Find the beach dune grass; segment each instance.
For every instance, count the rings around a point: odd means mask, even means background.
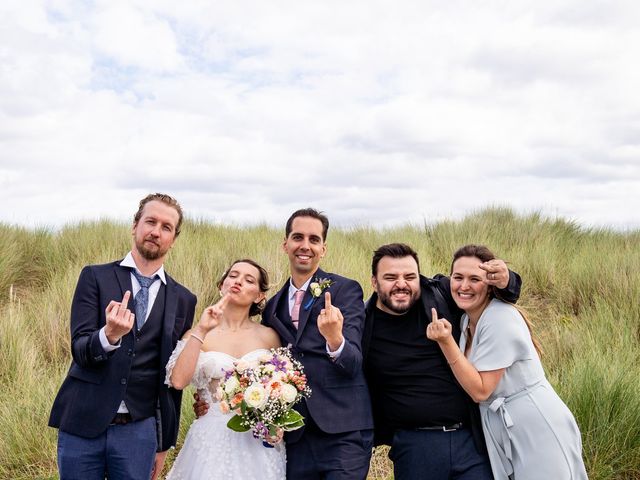
[[[583,228],[571,221],[546,218],[539,214],[519,215],[506,208],[493,208],[475,213],[459,221],[381,229],[362,227],[330,230],[324,268],[358,280],[367,297],[371,294],[370,265],[372,250],[384,243],[400,241],[412,245],[420,255],[423,274],[448,273],[452,251],[466,243],[485,243],[525,280],[520,305],[526,309],[544,348],[543,362],[549,379],[575,415],[582,431],[585,461],[591,480],[617,480],[640,479],[640,260],[640,233]],[[69,365],[69,310],[78,275],[85,264],[108,262],[123,256],[130,247],[130,225],[103,220],[70,225],[58,231],[23,228],[0,224],[0,427],[0,479],[57,479],[55,460],[56,431],[46,426],[51,403]],[[166,263],[167,272],[198,295],[197,319],[203,309],[217,298],[216,282],[232,259],[247,257],[255,259],[271,273],[272,295],[287,278],[287,260],[281,249],[284,231],[264,225],[250,227],[219,225],[200,220],[188,220]],[[374,453],[369,479],[385,480],[394,478],[385,446]],[[178,449],[193,418],[190,389],[185,393]],[[175,456],[175,450],[169,454],[167,468]]]

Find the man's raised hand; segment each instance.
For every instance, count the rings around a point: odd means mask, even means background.
[[[437,310],[434,308],[431,309],[432,315],[432,321],[428,324],[427,328],[426,333],[427,338],[434,341],[439,342],[446,340],[452,335],[452,326],[449,321],[444,318],[438,320]]]
[[[342,329],[344,319],[340,309],[331,304],[331,296],[330,292],[325,292],[325,305],[318,316],[317,322],[318,328],[321,334],[325,339],[331,351],[336,351],[341,345],[343,340]]]
[[[135,314],[130,311],[127,307],[131,293],[128,289],[124,294],[121,302],[112,300],[105,309],[106,322],[105,329],[105,334],[110,344],[114,345],[118,343],[122,337],[128,333],[132,329],[135,319]]]

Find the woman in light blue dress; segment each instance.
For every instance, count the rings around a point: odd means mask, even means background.
[[[461,320],[461,336],[459,347],[451,335],[451,324],[445,319],[437,319],[437,311],[432,310],[433,319],[427,329],[427,337],[438,342],[457,379],[468,394],[479,404],[484,434],[495,480],[527,480],[531,479],[576,480],[586,479],[587,475],[582,458],[580,432],[572,414],[547,380],[526,318],[512,305],[495,298],[493,290],[485,283],[486,273],[479,265],[495,260],[495,256],[484,246],[468,245],[459,249],[454,255],[451,272],[451,293],[456,303],[465,313]]]

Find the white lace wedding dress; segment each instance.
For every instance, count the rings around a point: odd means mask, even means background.
[[[223,370],[232,368],[234,361],[241,360],[251,361],[270,351],[263,349],[258,349],[245,354],[240,360],[222,352],[201,352],[191,384],[195,386],[199,394],[210,406],[207,414],[195,420],[190,427],[183,446],[166,480],[284,480],[286,475],[286,460],[284,444],[280,443],[274,448],[267,448],[249,432],[238,433],[225,426],[232,415],[222,413],[215,398],[216,380],[223,376]],[[179,341],[167,364],[167,376],[165,382],[170,385],[169,379],[176,361],[186,342]]]

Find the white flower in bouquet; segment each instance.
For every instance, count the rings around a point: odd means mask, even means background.
[[[281,398],[287,403],[292,403],[296,400],[298,393],[297,387],[287,383],[285,383],[280,386],[281,392]]]
[[[228,395],[230,395],[234,393],[240,386],[240,384],[238,380],[235,376],[230,376],[224,383],[224,388],[223,386],[224,392]]]
[[[268,398],[267,393],[265,389],[261,384],[257,383],[252,383],[245,391],[244,396],[244,400],[249,407],[256,408],[262,408],[266,405]]]

